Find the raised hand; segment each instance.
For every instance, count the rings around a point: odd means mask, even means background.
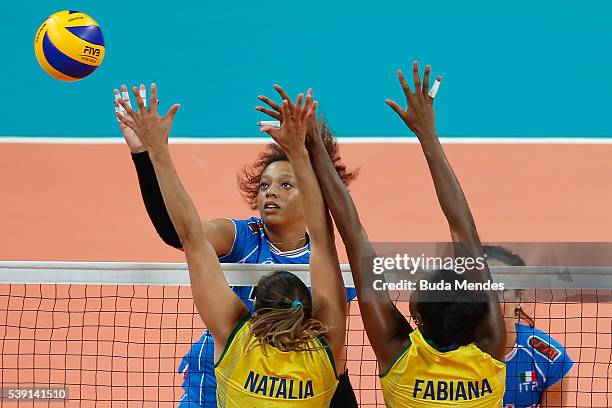
[[[121,132],[132,153],[139,153],[147,150],[134,131],[123,122],[118,119]],[[121,94],[118,89],[114,89],[115,108],[115,112],[119,113],[123,116],[126,116],[125,111],[122,106],[118,102],[119,99],[123,99],[130,107],[131,105],[129,94],[126,85],[122,84],[121,87]],[[145,86],[141,84],[139,93],[143,97],[146,107],[146,90]],[[131,121],[131,117],[125,117],[126,121]]]
[[[402,119],[405,123],[419,138],[429,136],[435,136],[435,118],[433,104],[435,94],[433,88],[430,94],[429,89],[430,66],[426,65],[422,86],[421,84],[417,61],[413,62],[413,75],[415,92],[412,92],[403,75],[402,71],[398,69],[398,77],[406,98],[406,108],[401,108],[395,101],[388,99],[385,101]],[[439,83],[443,79],[439,75],[436,80]]]
[[[257,106],[256,110],[266,114],[282,123],[283,119],[282,107],[277,102],[266,96],[261,95],[257,98],[268,105],[271,109],[261,106]],[[319,136],[320,132],[319,131],[316,114],[315,113],[308,122],[308,126],[306,134],[306,141],[313,137]],[[289,112],[293,112],[294,105],[284,89],[279,85],[274,84],[273,87],[279,94],[282,100],[288,102]],[[307,90],[307,95],[312,96],[312,89]],[[260,125],[263,122],[259,122]]]
[[[284,99],[282,105],[278,107],[282,118],[282,122],[280,128],[269,126],[262,127],[260,131],[268,133],[287,153],[298,151],[305,148],[305,140],[308,124],[315,115],[317,102],[312,100],[312,95],[309,90],[305,100],[304,106],[301,105],[304,98],[304,94],[299,94],[295,105],[292,105],[288,99]]]
[[[258,99],[270,106],[273,109],[269,109],[261,106],[256,107],[257,110],[266,114],[282,122],[283,118],[282,110],[280,105],[270,98],[260,95]],[[287,94],[284,90],[280,85],[274,84],[273,87],[278,92],[280,96],[283,101],[287,101],[289,105],[289,111],[292,112],[293,110],[293,104],[291,100]],[[306,94],[312,94],[312,90],[310,88]]]
[[[132,150],[132,145],[137,146],[137,142],[135,142],[133,136],[141,142],[144,150],[161,146],[167,144],[169,133],[175,116],[180,106],[177,104],[173,105],[164,116],[159,116],[157,110],[158,106],[156,85],[152,83],[150,105],[148,109],[145,106],[146,93],[142,93],[142,88],[140,94],[137,87],[133,87],[132,90],[137,102],[138,112],[134,111],[128,101],[124,100],[125,98],[116,99],[115,103],[122,107],[126,113],[124,116],[121,112],[115,112],[120,122],[120,126],[124,126],[131,131],[128,134],[131,140],[123,133]]]

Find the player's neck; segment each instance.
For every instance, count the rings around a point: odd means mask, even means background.
[[[300,225],[288,226],[281,227],[264,225],[264,228],[268,241],[278,249],[283,252],[289,251],[301,248],[307,244],[306,233],[306,228],[304,224]]]

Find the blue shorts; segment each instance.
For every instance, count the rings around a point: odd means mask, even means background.
[[[184,374],[183,388],[185,393],[179,403],[178,408],[197,408],[201,407],[210,408],[216,408],[216,378],[214,372],[214,344],[213,339],[209,332],[205,331],[201,338],[195,343],[184,357],[179,367],[179,373]]]

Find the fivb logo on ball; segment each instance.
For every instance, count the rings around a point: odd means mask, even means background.
[[[34,41],[35,54],[40,65],[49,75],[57,79],[67,81],[76,81],[84,78],[93,73],[102,62],[105,52],[105,46],[102,32],[97,22],[86,14],[77,11],[65,10],[51,15],[37,30]]]

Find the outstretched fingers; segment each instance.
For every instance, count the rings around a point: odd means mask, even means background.
[[[146,88],[144,84],[140,84],[139,91],[139,95],[142,100],[143,100],[143,105],[146,110],[147,102]]]
[[[256,106],[256,110],[266,114],[271,117],[276,119],[280,121],[283,119],[281,112],[281,107],[279,106],[277,111],[265,108],[265,107],[260,106]]]
[[[144,102],[140,94],[139,90],[140,89],[133,85],[132,89],[132,93],[133,93],[140,113],[144,113],[146,109],[144,103]]]
[[[170,107],[168,111],[164,117],[164,119],[170,120],[170,122],[171,124],[174,119],[174,118],[180,107],[180,104],[174,104],[174,105]]]
[[[152,113],[157,113],[158,104],[157,101],[157,87],[155,83],[151,83],[151,97],[150,101],[149,110]]]
[[[135,121],[138,119],[138,115],[132,108],[129,104],[129,102],[124,100],[125,99],[118,99],[116,101],[133,120]]]
[[[311,92],[307,92],[305,102],[302,111],[300,119],[303,122],[305,122],[309,116],[313,102],[312,98],[312,94]]]
[[[113,90],[114,94],[114,99],[115,113],[121,115],[122,117],[125,111],[121,105],[120,106],[118,102],[117,101],[122,98],[118,89],[115,89]]]
[[[428,93],[429,91],[429,81],[431,68],[430,65],[426,65],[423,79],[423,83],[422,92],[424,95]]]
[[[275,111],[279,113],[281,112],[281,106],[271,99],[263,95],[259,95],[257,98],[261,101],[268,105]],[[256,109],[262,111],[261,107],[257,106]]]
[[[404,117],[405,111],[403,108],[398,105],[395,101],[388,99],[384,101],[388,104],[386,105],[390,106],[402,119]]]
[[[273,126],[271,126],[265,125],[267,126],[263,126],[260,128],[260,132],[267,133],[271,135],[271,132],[274,132],[278,130],[278,128]]]
[[[129,120],[128,117],[120,112],[116,112],[116,116],[120,124],[125,126],[131,129],[135,132],[139,131],[138,130],[137,127],[137,123],[133,120]],[[118,105],[118,103],[115,104]]]
[[[306,120],[310,120],[314,115],[316,111],[318,105],[318,101],[314,101],[311,105],[306,115]]]
[[[273,138],[272,139],[276,141],[278,144],[278,138],[280,134],[280,129],[276,127],[268,126],[262,126],[264,127],[260,128],[260,132],[265,133],[266,133]]]
[[[285,90],[279,85],[277,84],[272,85],[279,94],[283,100],[287,100],[291,108],[293,106],[292,102]]]
[[[122,99],[127,102],[127,103],[131,108],[131,102],[129,93],[126,85],[122,84],[121,87],[121,99]]]
[[[275,84],[273,88],[278,92],[282,99],[281,105],[266,96],[260,95],[256,98],[267,104],[270,108],[260,106],[256,106],[256,110],[260,111],[281,122],[285,122],[289,125],[298,122],[303,122],[310,118],[314,112],[313,107],[312,89],[308,89],[305,96],[304,93],[299,94],[294,105],[284,89],[280,86]],[[261,121],[257,123],[264,126],[259,130],[269,134],[269,127],[277,130],[280,123],[272,121]]]
[[[288,100],[283,100],[281,109],[283,117],[283,124],[291,121],[292,120],[292,116],[289,110],[290,102],[289,104]]]
[[[428,94],[429,97],[433,99],[434,99],[438,91],[442,78],[441,76],[438,76],[434,82],[434,83],[431,89]]]
[[[414,61],[413,64],[413,76],[415,91],[415,93],[418,92],[422,91],[420,78],[418,66],[418,61]]]
[[[302,104],[304,97],[303,93],[300,93],[297,98],[295,106],[293,111],[293,115],[298,119],[301,119],[302,108]]]
[[[409,86],[406,81],[402,71],[398,69],[397,73],[400,84],[404,92],[406,99],[406,100],[407,105],[410,105],[413,101],[413,95],[411,91]]]

